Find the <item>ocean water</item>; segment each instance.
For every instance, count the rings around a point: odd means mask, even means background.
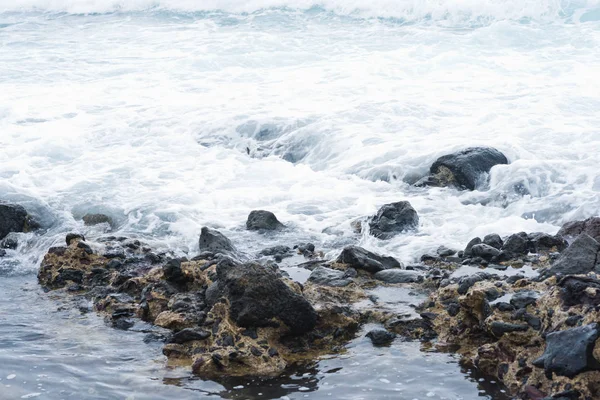
[[[369,399],[397,396],[398,382],[407,388],[405,398],[502,398],[460,368],[451,356],[418,351],[417,345],[400,343],[381,353],[359,342],[350,345],[348,356],[319,362],[300,382],[253,383],[255,391],[238,393],[226,384],[193,380],[187,371],[167,371],[158,348],[139,340],[122,348],[115,341],[133,342],[130,335],[112,331],[93,315],[47,314],[60,306],[36,287],[35,272],[47,247],[62,242],[66,232],[81,231],[93,238],[105,233],[106,227],[83,227],[81,215],[102,211],[116,221],[111,232],[135,237],[179,255],[195,255],[201,226],[220,228],[249,257],[267,246],[311,241],[331,258],[346,244],[356,244],[410,263],[442,244],[459,249],[472,237],[494,232],[503,235],[521,231],[556,232],[563,222],[597,215],[600,209],[600,0],[249,0],[0,0],[0,200],[24,204],[43,224],[41,232],[21,235],[19,248],[0,261],[0,316],[5,332],[17,332],[26,339],[0,343],[0,385],[10,385],[9,399],[40,392],[40,398],[78,398],[84,387],[89,398],[151,398],[198,395],[196,391],[228,398],[310,398],[352,396]],[[511,164],[492,169],[488,184],[471,193],[447,188],[412,188],[438,156],[475,144],[493,146],[507,154]],[[420,231],[385,241],[353,234],[350,221],[373,213],[384,203],[408,199],[420,214]],[[289,228],[281,234],[267,237],[243,230],[247,214],[254,209],[272,210]],[[35,389],[34,365],[53,371],[46,393]],[[443,390],[428,388],[444,373],[449,374]],[[104,368],[107,357],[119,358],[116,369]],[[349,379],[364,382],[359,392],[344,382]],[[49,354],[44,364],[33,361],[42,351]],[[328,390],[324,382],[338,379],[336,389]],[[60,329],[61,321],[76,325],[77,329]],[[382,378],[381,366],[397,375]],[[371,376],[354,363],[369,365]],[[404,377],[402,365],[416,369]],[[128,393],[129,382],[142,388]],[[96,333],[86,342],[88,326]],[[74,351],[61,346],[73,340]]]

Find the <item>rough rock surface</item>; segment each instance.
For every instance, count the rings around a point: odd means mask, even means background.
[[[392,284],[401,283],[407,283],[422,282],[424,278],[423,274],[416,271],[400,269],[389,269],[380,271],[375,274],[374,278],[381,281]]]
[[[600,251],[600,244],[594,239],[585,233],[582,233],[574,240],[568,248],[564,251],[556,262],[541,275],[548,276],[560,274],[563,275],[569,275],[586,274],[591,271],[600,272],[600,265],[597,264],[598,254]]]
[[[399,233],[417,228],[419,221],[418,214],[408,201],[402,201],[394,203],[388,204],[381,207],[376,214],[369,222],[370,231],[371,235],[381,239],[388,239]]]
[[[341,271],[320,266],[313,270],[308,279],[308,281],[318,284],[336,287],[343,287],[349,285],[352,281],[351,277],[345,271]]]
[[[228,238],[224,235],[218,231],[204,226],[201,230],[201,234],[199,240],[199,248],[201,252],[206,252],[226,254],[232,254],[237,252],[236,248]]]
[[[7,204],[0,204],[0,239],[4,238],[11,232],[28,232],[36,228],[36,224],[28,214],[26,210],[21,205]]]
[[[386,269],[395,268],[400,268],[401,264],[394,258],[387,256],[382,256],[371,252],[357,246],[349,246],[345,248],[337,259],[337,262],[348,265],[354,268],[366,271],[373,274]]]
[[[261,230],[270,231],[279,229],[285,227],[276,217],[272,212],[263,210],[253,210],[249,215],[246,224],[247,230]]]
[[[474,190],[479,186],[486,181],[486,177],[493,166],[501,164],[508,164],[507,158],[499,151],[493,148],[487,147],[472,147],[443,156],[437,159],[430,168],[430,175],[418,183],[418,185],[439,186],[454,186],[460,189]]]
[[[557,235],[565,237],[574,237],[578,236],[582,233],[585,233],[592,237],[597,241],[600,241],[600,217],[596,216],[582,221],[573,221],[565,224],[559,231]]]

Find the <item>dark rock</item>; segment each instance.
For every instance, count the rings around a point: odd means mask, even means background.
[[[569,222],[562,226],[557,235],[557,236],[568,237],[575,237],[581,235],[579,234],[585,233],[593,238],[600,243],[600,217],[596,216],[597,217],[592,217],[582,221],[577,221]]]
[[[490,324],[490,331],[495,337],[500,337],[506,333],[527,331],[529,328],[527,325],[513,324],[497,321],[495,321]]]
[[[560,297],[565,307],[570,307],[580,305],[587,305],[596,306],[600,305],[600,281],[594,278],[586,277],[566,276],[557,283],[560,288]]]
[[[181,261],[178,259],[170,259],[163,267],[163,273],[164,279],[171,283],[178,284],[184,284],[187,279],[181,268]]]
[[[477,244],[472,246],[471,251],[472,256],[484,258],[482,259],[489,261],[500,254],[500,250],[496,248],[486,244]]]
[[[257,357],[263,356],[262,355],[262,351],[258,348],[256,346],[252,346],[250,350],[253,355]]]
[[[600,268],[596,265],[597,255],[600,249],[600,244],[594,239],[585,233],[581,233],[561,255],[558,259],[552,266],[541,273],[541,277],[547,277],[559,274],[566,275],[586,274],[592,271],[599,272]]]
[[[356,269],[361,269],[371,273],[376,273],[383,270],[394,268],[400,268],[401,264],[394,258],[387,256],[381,256],[368,251],[363,248],[356,246],[349,246],[344,248],[342,252],[336,261],[340,263],[347,264]]]
[[[320,266],[313,270],[308,279],[309,282],[313,282],[322,285],[337,287],[343,287],[349,285],[352,281],[352,279],[347,278],[344,271],[340,271]]]
[[[454,255],[457,251],[442,245],[443,246],[438,247],[437,251],[436,252],[438,256],[443,257],[449,257]]]
[[[503,312],[510,312],[515,310],[515,307],[512,305],[508,303],[504,302],[499,302],[492,305],[500,311]]]
[[[489,234],[484,237],[483,242],[485,244],[493,247],[499,250],[502,249],[504,243],[500,236],[497,234]]]
[[[458,303],[452,302],[446,306],[446,309],[449,315],[453,317],[457,315],[460,311],[460,306]]]
[[[462,295],[466,294],[468,291],[475,283],[492,278],[490,274],[483,272],[479,272],[469,276],[465,276],[460,278],[458,282],[458,287],[457,292]]]
[[[11,232],[27,232],[38,226],[31,218],[23,207],[19,205],[7,204],[0,204],[0,239],[4,238]]]
[[[554,248],[560,252],[567,248],[567,243],[562,237],[558,236],[554,236],[544,233],[538,232],[528,234],[530,251],[537,253],[543,250],[550,250]]]
[[[574,327],[574,326],[578,325],[579,322],[583,320],[583,317],[579,315],[572,315],[574,316],[570,316],[565,320],[565,324],[570,327]]]
[[[514,306],[517,309],[521,309],[526,307],[531,304],[535,304],[539,296],[537,292],[526,290],[525,291],[521,291],[514,294],[510,300],[510,304]]]
[[[6,254],[6,250],[2,249],[0,249],[0,257],[5,257],[7,253]]]
[[[290,257],[292,256],[291,249],[290,247],[281,245],[277,245],[279,246],[276,246],[264,249],[259,253],[259,255],[264,256],[271,256],[283,258]]]
[[[370,234],[381,239],[388,239],[399,233],[408,230],[412,230],[418,228],[419,219],[417,213],[408,201],[401,201],[395,203],[387,204],[381,207],[375,216],[369,221]]]
[[[523,320],[530,326],[535,330],[539,331],[541,329],[542,323],[541,319],[540,318],[528,313],[524,313]]]
[[[79,242],[77,245],[77,247],[82,249],[88,254],[93,254],[93,250],[92,249],[87,243],[83,242]]]
[[[529,250],[529,240],[528,236],[525,232],[521,232],[516,234],[511,235],[507,238],[502,247],[503,253],[507,254],[510,258],[514,258],[518,256],[528,254]]]
[[[211,333],[207,331],[201,329],[195,328],[185,328],[174,334],[169,341],[171,343],[175,343],[180,344],[185,343],[191,341],[200,340],[204,340],[210,337]]]
[[[87,214],[83,216],[82,220],[84,221],[84,225],[89,226],[97,225],[103,223],[107,223],[111,225],[112,225],[112,219],[106,215],[102,214]]]
[[[83,235],[74,233],[70,233],[66,235],[66,243],[68,247],[72,241],[76,239],[80,240],[85,241],[85,237]]]
[[[239,264],[229,259],[223,259],[217,265],[217,280],[220,294],[229,299],[231,317],[239,326],[247,328],[256,327],[273,326],[272,318],[278,318],[286,324],[290,329],[291,334],[298,335],[305,333],[313,329],[317,320],[317,314],[311,305],[304,297],[293,292],[278,276],[275,272],[256,264]]]
[[[122,267],[123,263],[119,260],[115,259],[111,259],[106,265],[107,268],[110,269],[119,269]]]
[[[7,249],[15,250],[18,246],[18,242],[17,239],[11,237],[7,237],[1,242],[0,243],[0,248]]]
[[[455,186],[461,189],[475,190],[479,186],[486,181],[487,175],[493,166],[500,164],[508,164],[507,158],[499,151],[493,148],[487,147],[472,147],[443,156],[437,159],[430,168],[430,176],[425,184],[435,186]]]
[[[600,335],[599,325],[596,322],[588,325],[550,333],[546,335],[546,348],[544,354],[539,358],[533,361],[533,365],[539,368],[544,368],[547,378],[552,379],[552,373],[570,378],[574,377],[580,373],[588,371],[600,370],[600,363],[595,359],[593,354],[595,342]]]
[[[420,257],[420,261],[423,262],[423,263],[436,261],[440,259],[439,257],[429,254],[424,254]]]
[[[275,215],[271,212],[263,210],[253,210],[249,215],[246,224],[247,230],[275,230],[285,227],[281,222],[279,222]]]
[[[377,329],[378,330],[373,330],[367,333],[366,335],[371,341],[373,345],[378,346],[387,345],[391,343],[396,338],[396,334],[389,332],[385,330]]]
[[[208,251],[207,252],[228,254],[237,252],[231,241],[225,236],[218,231],[207,227],[202,227],[201,234],[199,240],[199,248],[201,252]]]
[[[72,281],[76,283],[83,283],[83,272],[79,270],[66,268],[67,269],[62,269],[58,271],[58,275],[55,280],[56,283],[64,283],[67,281]]]
[[[389,269],[377,272],[374,276],[375,279],[388,283],[405,283],[422,282],[424,278],[422,274],[416,271],[413,271],[401,269]]]
[[[280,354],[279,353],[277,350],[278,349],[273,348],[269,348],[268,350],[268,354],[270,357],[274,357]]]
[[[478,237],[474,238],[467,244],[467,245],[463,253],[463,257],[471,257],[472,255],[472,247],[474,246],[482,243],[481,239]]]

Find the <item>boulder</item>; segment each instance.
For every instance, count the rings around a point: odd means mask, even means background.
[[[504,243],[500,236],[497,234],[489,234],[484,237],[483,242],[485,244],[495,248],[499,250],[502,249]]]
[[[373,330],[367,333],[366,337],[370,339],[373,345],[377,346],[381,346],[390,344],[396,338],[396,334],[382,329],[376,329],[378,330]]]
[[[391,257],[378,255],[358,246],[346,246],[336,261],[340,263],[346,264],[356,269],[361,269],[374,274],[380,271],[393,268],[401,268],[402,265],[395,259]]]
[[[419,219],[416,211],[407,200],[394,203],[388,204],[381,207],[375,216],[369,222],[370,231],[371,235],[381,239],[388,239],[401,232],[418,228]]]
[[[480,257],[485,260],[489,261],[500,254],[500,250],[496,248],[486,244],[477,244],[471,247],[471,255],[475,257]]]
[[[511,258],[514,258],[523,255],[527,255],[529,251],[529,238],[526,232],[520,232],[509,236],[505,241],[502,247],[503,253],[507,255]]]
[[[593,271],[599,272],[600,268],[596,263],[597,257],[600,250],[600,244],[594,239],[585,233],[581,233],[560,256],[553,265],[541,273],[542,277],[547,277],[559,274],[566,275],[583,275]]]
[[[424,278],[422,274],[416,271],[400,269],[396,268],[397,269],[390,269],[384,270],[377,272],[374,276],[375,279],[388,283],[394,284],[399,283],[407,283],[422,282]]]
[[[110,225],[112,225],[113,221],[112,220],[109,216],[102,214],[87,214],[82,217],[85,226],[92,226],[97,225],[102,223],[106,223]]]
[[[228,238],[218,231],[204,226],[201,230],[201,234],[199,240],[199,246],[200,252],[206,252],[228,254],[235,253],[236,249],[232,243]]]
[[[546,233],[535,232],[528,235],[529,245],[530,251],[535,253],[539,253],[541,251],[546,250],[546,251],[555,249],[555,250],[560,252],[564,250],[568,245],[566,241],[560,236],[556,235],[557,236],[550,235]]]
[[[472,247],[474,246],[482,243],[481,239],[478,236],[470,241],[469,241],[463,253],[463,256],[466,257],[471,257],[472,255]]]
[[[308,279],[309,282],[311,282],[322,285],[336,287],[343,287],[349,285],[352,281],[352,279],[346,275],[345,271],[341,271],[319,266],[313,270]]]
[[[274,271],[253,263],[240,264],[228,259],[222,259],[216,266],[219,297],[225,297],[229,300],[231,317],[238,326],[249,328],[272,326],[276,322],[272,319],[277,318],[288,326],[292,335],[301,335],[313,329],[317,321],[317,313],[305,298],[291,290],[289,286],[284,283]]]
[[[279,229],[285,227],[276,217],[272,212],[263,210],[253,210],[249,215],[246,224],[247,230],[261,230],[270,231]]]
[[[0,204],[0,239],[4,238],[11,232],[27,232],[36,227],[36,225],[23,207],[19,205],[9,204]]]
[[[564,224],[557,234],[558,236],[567,237],[576,237],[582,233],[586,233],[597,241],[600,241],[600,217],[596,216],[582,221],[575,221]]]
[[[418,185],[437,186],[454,186],[460,189],[474,190],[487,181],[487,175],[493,166],[501,164],[508,164],[508,160],[505,155],[496,149],[488,147],[472,147],[443,156],[437,159],[430,168],[430,175],[418,183]]]
[[[535,304],[538,298],[539,298],[539,294],[536,292],[528,290],[524,290],[515,293],[510,300],[510,304],[517,309],[525,308],[531,304]]]
[[[553,372],[557,375],[572,378],[583,372],[590,371],[600,370],[600,364],[594,357],[594,351],[595,343],[600,335],[599,325],[595,323],[587,325],[556,332],[549,333],[546,337],[546,347],[542,356],[533,361],[533,365],[539,368],[544,368],[547,378],[551,379]]]

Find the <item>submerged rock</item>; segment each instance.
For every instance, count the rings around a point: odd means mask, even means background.
[[[10,232],[28,232],[38,227],[37,225],[22,206],[11,204],[0,204],[0,239],[5,238]]]
[[[407,200],[395,203],[387,204],[381,207],[375,216],[369,222],[370,231],[371,235],[381,239],[388,239],[401,232],[418,228],[419,219],[416,211]]]
[[[343,264],[346,264],[356,269],[360,269],[374,274],[380,271],[393,268],[401,268],[402,265],[395,259],[391,257],[378,255],[358,246],[349,246],[345,248],[339,256],[336,261]]]
[[[276,217],[272,212],[263,210],[253,210],[249,215],[246,224],[248,230],[275,230],[285,227]]]
[[[534,361],[533,365],[539,368],[544,368],[549,380],[554,372],[557,375],[572,378],[583,372],[595,370],[600,370],[600,363],[594,357],[594,351],[595,343],[600,335],[599,325],[596,322],[588,325],[556,332],[550,333],[546,336],[546,348],[543,355]]]
[[[374,346],[380,346],[387,345],[393,342],[397,335],[394,333],[385,330],[379,329],[377,330],[373,330],[367,333],[366,337],[370,339]]]
[[[496,149],[488,147],[472,147],[443,156],[437,159],[430,168],[430,175],[416,184],[422,186],[454,186],[460,189],[474,190],[486,181],[487,175],[493,166],[501,164],[508,164],[508,160],[501,152]]]
[[[224,235],[218,231],[204,226],[201,230],[201,234],[199,240],[199,248],[201,252],[206,252],[226,254],[232,254],[236,253],[236,249],[230,240]]]

